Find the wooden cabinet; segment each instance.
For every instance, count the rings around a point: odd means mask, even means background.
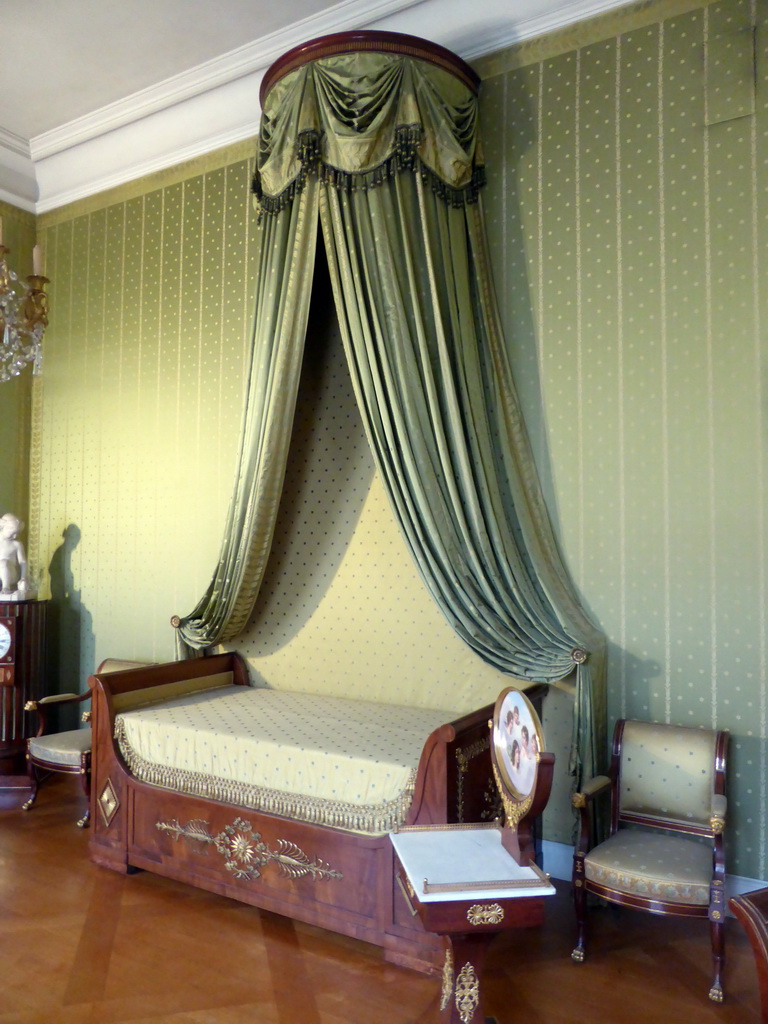
[[[38,699],[44,695],[45,628],[47,602],[36,600],[0,602],[0,787],[11,784],[13,777],[26,777],[25,762],[25,745],[33,724],[24,707],[27,701]]]

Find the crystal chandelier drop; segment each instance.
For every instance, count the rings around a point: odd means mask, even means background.
[[[16,376],[31,362],[34,376],[41,372],[42,351],[41,346],[44,331],[48,324],[48,296],[43,289],[49,280],[42,274],[40,246],[33,247],[33,274],[27,277],[26,286],[21,283],[16,274],[8,267],[6,256],[11,251],[2,244],[2,222],[0,218],[0,382],[7,381]]]

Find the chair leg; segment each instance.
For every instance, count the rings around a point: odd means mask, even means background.
[[[37,795],[39,787],[39,780],[36,768],[28,753],[27,756],[26,764],[27,768],[27,774],[30,781],[31,789],[31,793],[29,797],[22,806],[24,810],[30,810],[34,805]]]
[[[80,778],[83,790],[87,799],[87,809],[85,814],[77,822],[78,827],[84,828],[89,826],[90,812],[90,792],[91,788],[90,784],[91,780],[90,761],[90,752],[83,756]]]
[[[577,942],[571,954],[572,959],[579,964],[585,959],[586,932],[587,894],[582,872],[581,877],[573,879],[573,891],[574,903],[577,925]]]
[[[725,959],[725,932],[723,922],[710,921],[710,929],[714,978],[709,993],[709,998],[716,1003],[723,1003],[722,975]]]

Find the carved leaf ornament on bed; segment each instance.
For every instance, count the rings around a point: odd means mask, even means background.
[[[260,869],[271,862],[276,862],[282,875],[292,878],[301,878],[311,874],[313,880],[342,879],[343,875],[318,858],[311,859],[295,844],[286,840],[278,840],[278,851],[271,850],[261,839],[260,833],[254,832],[250,823],[237,817],[232,824],[226,826],[215,836],[209,830],[209,823],[199,819],[192,820],[182,827],[177,820],[156,823],[156,829],[169,833],[175,841],[182,839],[190,844],[205,847],[213,845],[219,853],[226,858],[224,867],[239,880],[252,880],[261,876]],[[207,848],[199,851],[207,854]]]

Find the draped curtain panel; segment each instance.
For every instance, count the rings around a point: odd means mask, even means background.
[[[192,614],[177,622],[182,645],[198,650],[235,637],[243,627],[258,592],[271,541],[286,460],[305,329],[318,214],[323,233],[339,321],[364,426],[395,515],[426,586],[457,633],[481,658],[511,676],[552,684],[576,670],[576,705],[571,770],[578,781],[600,768],[605,747],[604,639],[583,611],[565,569],[542,497],[500,328],[487,253],[480,190],[484,175],[477,130],[477,83],[472,71],[453,55],[418,40],[382,33],[357,33],[352,37],[332,37],[292,52],[266,76],[258,169],[254,183],[262,236],[251,379],[243,432],[243,452],[220,559],[212,584]]]
[[[302,362],[317,237],[317,181],[310,181],[295,201],[274,216],[264,219],[260,226],[255,320],[249,376],[234,490],[228,512],[218,563],[207,589],[192,612],[185,618],[174,616],[178,655],[186,658],[238,635],[247,623],[261,585],[272,542],[285,473]]]

